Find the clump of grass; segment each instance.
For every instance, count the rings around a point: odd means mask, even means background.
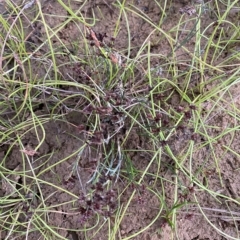
[[[5,239],[26,238],[32,234],[45,239],[66,239],[68,233],[81,232],[93,239],[106,227],[108,228],[108,239],[115,239],[125,218],[129,215],[129,207],[147,206],[147,196],[156,197],[158,203],[155,217],[139,231],[122,236],[126,239],[134,238],[151,228],[153,224],[162,219],[159,231],[168,223],[172,229],[172,238],[179,237],[177,216],[182,212],[194,215],[201,214],[208,223],[220,234],[227,238],[239,239],[235,236],[230,236],[211,221],[212,214],[205,214],[206,207],[202,205],[201,194],[205,194],[217,202],[239,205],[239,200],[236,196],[223,193],[214,188],[207,176],[211,169],[215,169],[214,174],[218,179],[220,186],[224,188],[224,183],[221,162],[228,153],[238,158],[237,150],[231,145],[238,128],[239,112],[236,102],[238,96],[233,95],[232,90],[239,83],[239,54],[236,46],[239,36],[237,22],[231,22],[228,18],[233,9],[239,9],[238,1],[215,1],[203,2],[180,9],[179,21],[168,29],[164,28],[171,19],[169,12],[174,5],[169,6],[167,1],[152,1],[162,14],[156,21],[149,17],[147,8],[135,3],[129,4],[125,1],[117,2],[109,7],[118,13],[113,34],[98,31],[93,27],[100,20],[95,17],[96,12],[92,12],[92,18],[83,15],[83,9],[87,1],[79,2],[79,8],[74,12],[72,5],[57,0],[66,15],[51,17],[63,19],[58,26],[51,27],[48,18],[39,1],[26,5],[19,6],[9,0],[6,4],[6,12],[0,19],[2,26],[0,42],[1,46],[1,117],[0,121],[2,149],[6,152],[0,164],[2,182],[5,186],[1,199],[1,226]],[[72,132],[68,133],[69,139],[78,141],[79,145],[66,156],[58,156],[59,148],[44,153],[45,142],[49,141],[47,127],[51,122],[72,128]],[[51,219],[54,214],[61,216],[63,212],[67,216],[76,216],[80,229],[72,229],[55,226]],[[134,29],[131,20],[137,18],[151,30],[138,36],[144,40],[136,46],[132,42]],[[61,37],[63,31],[70,23],[78,30],[80,38],[68,44]],[[215,117],[221,115],[231,119],[232,123],[223,128],[213,125]],[[8,159],[18,152],[21,156],[20,167],[12,169]],[[230,136],[229,144],[223,144],[223,156],[219,156],[216,144],[222,139]],[[66,179],[56,171],[57,168],[71,161]],[[227,209],[219,209],[237,226],[237,214],[231,214],[231,207]],[[149,159],[143,167],[139,169],[133,154]],[[205,161],[198,166],[194,162],[204,151],[208,151],[208,155]],[[52,204],[55,194],[63,193],[66,199],[62,202]],[[127,44],[122,48],[120,42],[122,29],[126,30]],[[79,115],[79,123],[73,123],[67,119],[71,113]],[[36,144],[32,147],[24,142],[33,134]],[[213,14],[215,20],[208,23],[204,23],[204,17]],[[25,26],[33,26],[33,32],[26,33]],[[44,176],[48,172],[52,173],[51,180],[47,181]],[[35,25],[42,29],[41,34],[36,32]],[[167,197],[167,191],[171,191],[171,198]],[[45,187],[52,190],[46,194]],[[55,135],[56,143],[61,140]],[[160,45],[160,51],[153,50]],[[99,7],[98,14],[103,15]],[[54,156],[60,157],[56,162]],[[39,39],[34,44],[34,38]],[[150,178],[152,184],[146,181]],[[78,190],[71,190],[77,186]]]

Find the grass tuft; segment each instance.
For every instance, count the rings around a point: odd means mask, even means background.
[[[94,3],[90,1],[57,1],[50,3],[38,0],[20,4],[11,0],[1,3],[0,26],[0,130],[1,153],[0,170],[1,188],[0,233],[1,239],[98,239],[102,236],[109,239],[137,239],[148,234],[165,240],[164,231],[169,227],[171,232],[167,239],[183,239],[181,219],[201,217],[218,235],[228,239],[239,239],[238,223],[239,219],[238,209],[240,201],[234,179],[238,179],[238,149],[239,107],[239,21],[239,1],[195,1],[191,4],[183,6],[175,1],[153,1],[146,6],[140,1],[102,1]],[[128,226],[145,216],[144,209],[154,212],[140,227],[129,230]],[[232,230],[232,234],[225,230],[228,223]]]

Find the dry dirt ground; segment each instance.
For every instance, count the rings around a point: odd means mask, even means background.
[[[46,136],[44,141],[38,150],[38,154],[31,158],[31,166],[36,169],[35,174],[44,181],[41,186],[41,197],[36,186],[33,186],[38,196],[35,201],[31,201],[30,208],[37,210],[39,206],[39,198],[45,199],[44,204],[49,210],[47,224],[59,228],[58,232],[60,236],[73,240],[88,239],[108,239],[107,232],[107,226],[102,227],[94,236],[95,229],[90,230],[85,233],[72,231],[82,227],[81,219],[83,214],[80,210],[81,200],[74,204],[77,195],[80,199],[83,194],[82,189],[79,185],[78,176],[71,176],[72,165],[76,162],[76,153],[83,143],[83,134],[75,128],[88,120],[78,111],[67,114],[65,121],[55,120],[44,124]],[[221,162],[220,166],[223,184],[220,182],[212,161],[212,149],[207,145],[199,151],[195,152],[193,158],[192,171],[197,172],[200,167],[206,168],[205,175],[197,177],[208,182],[208,189],[239,199],[240,189],[240,175],[236,169],[240,169],[240,163],[238,158],[225,149],[227,145],[239,153],[240,134],[236,132],[234,136],[227,134],[213,144],[218,158]],[[136,196],[131,203],[120,225],[120,230],[116,235],[117,240],[144,229],[157,216],[161,203],[156,195],[139,187],[138,192],[143,195],[143,200]],[[178,214],[176,231],[180,240],[215,240],[225,239],[205,220],[200,212],[184,208]],[[81,10],[84,17],[92,17],[93,11],[97,20],[93,28],[96,33],[107,33],[106,41],[111,42],[110,38],[114,33],[118,13],[113,0],[90,0]],[[240,227],[238,222],[227,221],[212,209],[226,209],[237,212],[239,207],[224,200],[220,201],[202,192],[195,186],[195,192],[201,206],[210,209],[205,211],[212,223],[223,231],[234,237],[238,237],[236,229]],[[130,136],[126,144],[126,155],[132,162],[136,170],[144,170],[150,159],[151,144],[147,142],[139,129],[135,128],[131,132]],[[236,105],[240,108],[239,88],[234,87],[231,91],[232,96],[225,94],[226,104],[222,109],[216,109],[207,119],[208,125],[219,127],[208,131],[209,136],[216,136],[228,126],[237,126],[237,122],[223,111],[228,108],[228,100],[234,99]],[[153,29],[148,23],[135,15],[128,13],[129,27],[131,34],[131,44],[136,47],[131,50],[129,57],[134,57],[143,43],[149,36]],[[0,147],[1,158],[7,155],[5,165],[6,169],[25,169],[28,177],[17,177],[18,183],[26,182],[31,185],[31,170],[28,162],[23,162],[17,146],[13,147],[8,151],[9,147],[6,143]],[[67,46],[69,51],[76,52],[76,47],[73,43],[78,42],[81,46],[84,37],[81,33],[86,28],[82,24],[69,21],[59,32],[55,42],[56,47],[60,39]],[[172,229],[161,216],[147,229],[133,239],[144,239],[148,240],[171,239]],[[69,14],[56,0],[42,1],[42,10],[46,17],[46,23],[53,28],[66,20],[64,16]],[[170,207],[173,202],[173,195],[174,187],[172,181],[174,172],[171,172],[171,159],[163,155],[161,168],[157,175],[169,180],[164,182],[166,202]],[[153,22],[158,22],[162,12],[155,1],[138,0],[126,1],[133,5],[140,11],[144,12]],[[189,1],[172,1],[167,8],[168,17],[162,27],[165,31],[172,28],[179,20],[181,16],[180,9],[186,6],[191,5]],[[185,145],[192,135],[192,129],[179,129],[176,135],[168,142],[176,155],[183,153]],[[124,54],[128,54],[127,50],[129,35],[125,20],[121,18],[119,31],[113,46]],[[168,47],[166,39],[159,41],[161,33],[155,33],[150,36],[152,44],[151,53],[157,53],[161,52],[162,56],[166,56],[172,51]],[[36,22],[33,29],[26,29],[30,34],[31,47],[41,44],[45,37],[44,29],[40,23]],[[33,129],[25,134],[22,140],[26,148],[34,148],[42,137],[40,130],[38,137]],[[82,185],[85,186],[91,175],[86,158],[80,158],[79,169]],[[119,201],[124,204],[131,194],[131,187],[126,188],[124,177],[114,188],[123,189]],[[153,179],[144,179],[144,184],[151,188],[151,184],[160,191],[162,187],[159,180]],[[29,232],[28,239],[43,239],[40,232],[34,230]],[[208,12],[204,16],[204,21],[206,25],[216,20],[214,15]],[[40,115],[48,112],[47,107],[42,105],[35,109],[35,114]],[[67,73],[76,78],[77,72],[67,72],[68,66],[64,66],[61,73],[65,78]],[[187,56],[181,54],[181,48],[176,52],[180,62],[186,60]],[[153,163],[148,171],[156,174],[159,165]],[[179,100],[176,94],[168,103],[177,106]],[[159,66],[164,60],[155,58],[151,66]],[[81,2],[69,1],[73,9],[78,9]],[[179,174],[180,181],[187,187],[188,183],[184,175]],[[186,44],[189,50],[194,48],[194,38]],[[1,197],[9,191],[2,182]],[[39,76],[44,76],[45,71],[41,72],[38,65],[34,69]],[[96,223],[94,219],[87,223],[86,227],[91,228]],[[185,198],[194,202],[189,186],[189,193]],[[211,109],[212,103],[205,103],[205,109]],[[34,14],[33,9],[28,9],[30,19]],[[0,238],[5,240],[7,232],[3,231]],[[203,143],[207,139],[197,138],[196,142]],[[138,148],[148,150],[144,152],[134,151]],[[228,17],[234,19],[236,13],[232,11],[232,16]],[[193,23],[189,22],[187,28],[191,29]],[[16,239],[26,239],[15,234]],[[51,171],[42,169],[52,166]],[[112,196],[112,202],[117,200],[116,196]],[[186,33],[182,32],[181,38],[184,39]],[[178,68],[184,71],[184,64]],[[65,60],[60,55],[59,62]],[[87,150],[84,156],[89,156]],[[100,218],[100,224],[105,220]],[[59,159],[66,159],[60,163]],[[29,212],[29,219],[33,212]]]

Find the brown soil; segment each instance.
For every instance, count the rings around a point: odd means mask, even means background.
[[[92,150],[87,147],[82,154],[77,166],[78,174],[73,170],[78,158],[78,154],[84,143],[85,135],[76,127],[86,123],[88,119],[79,111],[73,111],[65,115],[65,119],[52,120],[43,125],[44,129],[26,129],[26,132],[19,133],[22,137],[23,146],[14,145],[10,142],[1,146],[0,153],[5,162],[3,174],[13,181],[30,186],[33,195],[28,202],[23,201],[16,206],[12,204],[3,210],[7,211],[11,208],[21,209],[28,208],[26,216],[20,214],[19,218],[25,221],[31,218],[36,210],[46,208],[49,214],[42,216],[47,225],[54,227],[56,232],[64,239],[78,240],[83,239],[108,239],[108,224],[104,224],[97,232],[96,228],[90,229],[98,222],[95,217],[82,225],[81,198],[93,185],[87,183],[92,175],[91,168],[87,163],[101,157],[96,155],[97,143]],[[178,210],[176,227],[173,231],[162,215],[158,217],[162,204],[161,199],[155,194],[147,190],[143,186],[163,194],[169,209],[174,203],[174,172],[171,168],[172,162],[163,149],[161,161],[161,170],[156,162],[152,163],[141,186],[128,186],[125,177],[131,177],[131,173],[125,172],[116,185],[111,179],[112,189],[118,189],[122,194],[118,196],[113,196],[115,202],[125,204],[131,195],[132,191],[136,189],[136,193],[128,208],[116,234],[112,239],[127,239],[127,236],[143,231],[132,239],[138,239],[155,240],[160,239],[167,240],[173,238],[182,240],[225,239],[208,223],[194,204],[188,205]],[[227,129],[239,125],[239,121],[225,113],[232,107],[230,103],[234,101],[236,107],[240,108],[239,87],[233,86],[224,96],[226,102],[221,108],[215,106],[213,101],[202,105],[206,109],[206,124],[217,127],[207,129],[209,136],[217,139],[212,145],[207,144],[198,151],[193,152],[191,163],[186,160],[185,166],[192,165],[192,171],[201,183],[208,184],[208,189],[239,200],[240,191],[239,158],[226,149],[230,148],[239,154],[240,133],[227,133]],[[166,38],[162,37],[160,32],[152,32],[153,28],[139,17],[129,12],[128,17],[131,40],[131,52],[127,52],[129,35],[125,19],[120,19],[120,31],[114,36],[114,32],[119,12],[115,1],[105,0],[87,1],[81,12],[86,17],[91,17],[94,11],[97,21],[93,28],[96,33],[107,33],[106,42],[111,42],[110,37],[115,37],[114,47],[122,54],[134,58],[147,38],[151,39],[151,53],[161,53],[162,57],[152,60],[151,66],[158,68],[166,56],[171,55],[171,49]],[[219,209],[238,212],[240,205],[229,203],[227,199],[214,198],[209,194],[199,190],[198,186],[191,186],[185,175],[179,173],[179,181],[184,186],[189,186],[187,193],[183,191],[183,198],[193,202],[197,200],[212,224],[233,237],[238,238],[239,222],[229,221],[213,209]],[[140,128],[135,127],[130,130],[129,138],[125,144],[126,156],[138,171],[144,171],[152,157],[151,152],[153,146],[142,133]],[[58,33],[58,37],[67,46],[69,51],[81,55],[81,49],[86,43],[85,37],[80,34],[85,31],[85,25],[69,21]],[[67,12],[56,0],[42,1],[42,10],[46,15],[46,23],[53,28],[66,20]],[[146,15],[152,22],[157,23],[162,13],[157,1],[141,0],[127,1],[130,9],[132,4]],[[179,159],[184,155],[186,144],[192,139],[193,129],[179,129],[175,136],[170,139],[169,145]],[[162,27],[165,31],[173,28],[182,16],[179,10],[189,5],[189,1],[170,1],[166,11],[169,15]],[[36,23],[30,39],[35,46],[39,46],[45,38],[44,29],[40,23]],[[69,71],[69,66],[64,66],[65,57],[59,56],[58,62],[60,73],[63,77],[71,77],[76,79],[78,73]],[[175,53],[179,63],[179,71],[184,71],[189,56],[179,48]],[[32,61],[36,64],[32,71],[34,75],[45,76],[48,63],[39,63]],[[30,226],[27,240],[44,239],[41,232],[35,230],[35,226]],[[44,140],[34,156],[23,157],[20,151],[23,147],[29,151],[39,145],[39,138]],[[4,197],[13,190],[6,182],[0,190],[0,196]],[[215,17],[208,12],[203,16],[206,26],[215,21]],[[173,106],[178,106],[179,96],[175,93],[168,102]],[[40,116],[49,112],[45,106],[35,110],[35,114]],[[195,144],[200,146],[209,141],[197,135]],[[79,8],[81,1],[70,1],[73,11]],[[186,45],[189,51],[193,51],[195,39],[191,39]],[[11,239],[27,239],[17,232],[12,235]],[[16,176],[8,176],[8,170],[14,170],[21,172]],[[179,43],[187,36],[187,30],[180,34]],[[30,17],[35,15],[33,9],[27,9],[26,13]],[[36,175],[40,180],[41,192],[34,179]],[[219,162],[219,173],[215,167],[214,156]],[[104,223],[105,218],[100,216],[97,227]],[[2,239],[6,239],[8,232],[2,231],[0,235]],[[185,30],[192,29],[194,22],[189,22]],[[110,218],[112,225],[116,219],[114,213]],[[233,12],[229,19],[234,19],[237,13]],[[197,76],[191,83],[193,88],[197,80]],[[54,236],[48,236],[48,239],[61,239]],[[84,224],[89,231],[81,231]],[[160,177],[153,180],[151,173]],[[59,42],[56,36],[56,41],[54,47],[58,46]],[[212,114],[208,115],[207,110],[213,109]],[[21,174],[22,170],[26,170],[26,176]],[[168,76],[168,72],[163,72],[162,76]],[[162,193],[162,183],[166,192]],[[53,77],[53,73],[49,71],[48,75]],[[123,168],[127,167],[127,163],[123,163]],[[44,47],[40,52],[44,55]],[[44,198],[44,206],[40,204]],[[30,33],[32,29],[25,30]],[[144,231],[146,225],[150,226]],[[181,81],[183,88],[185,83]],[[205,168],[204,172],[199,170]],[[224,59],[224,52],[221,60]],[[223,133],[222,137],[218,138]]]

